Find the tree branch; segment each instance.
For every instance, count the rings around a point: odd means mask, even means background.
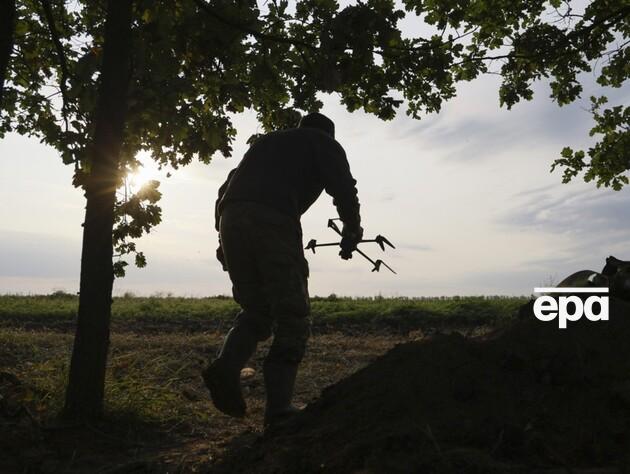
[[[0,11],[0,19],[1,17],[0,28],[1,33],[0,40],[0,110],[2,110],[4,91],[4,84],[8,70],[8,66],[12,53],[13,49],[15,25],[16,8],[16,4],[15,0],[5,0],[1,2]]]
[[[60,83],[60,89],[62,97],[62,114],[65,125],[65,131],[68,132],[68,116],[67,109],[68,105],[67,86],[67,81],[70,75],[68,65],[63,46],[61,42],[59,34],[55,24],[50,0],[40,0],[40,3],[44,12],[44,17],[49,29],[52,41],[55,48],[61,72]]]
[[[512,52],[501,55],[493,56],[472,56],[465,58],[460,61],[452,65],[460,65],[467,62],[478,61],[491,61],[501,59],[530,59],[539,57],[551,50],[557,50],[559,46],[573,43],[575,39],[586,36],[599,26],[610,26],[630,15],[630,6],[626,6],[592,23],[586,27],[574,30],[567,34],[562,41],[555,45],[549,45],[547,49],[536,54],[526,55],[528,54],[516,54]]]
[[[214,19],[226,25],[251,35],[260,40],[269,41],[284,44],[289,44],[295,46],[301,46],[316,51],[317,49],[314,45],[287,37],[263,33],[247,25],[230,20],[217,13],[214,9],[203,0],[194,0],[198,7]]]
[[[571,37],[577,37],[583,35],[588,35],[591,31],[599,26],[603,26],[607,24],[608,20],[623,20],[626,16],[630,15],[630,6],[626,6],[621,8],[602,18],[597,21],[595,21],[588,26],[582,29],[574,30],[568,34],[566,38],[570,41],[574,38]],[[615,23],[617,21],[614,21],[609,24],[609,26]]]

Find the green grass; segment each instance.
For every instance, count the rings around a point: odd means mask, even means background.
[[[405,331],[427,326],[458,325],[496,325],[514,316],[519,307],[528,300],[524,297],[461,297],[439,298],[341,298],[333,295],[325,298],[318,297],[312,298],[312,311],[313,323],[316,328],[331,329],[349,328],[366,330],[388,328]],[[190,331],[216,330],[230,323],[239,310],[238,305],[229,297],[188,298],[164,296],[146,297],[125,296],[114,298],[112,309],[112,323],[115,330],[132,330],[139,325],[145,330],[184,329]],[[0,326],[7,327],[69,329],[73,326],[78,304],[78,296],[60,293],[51,295],[29,296],[0,295]]]

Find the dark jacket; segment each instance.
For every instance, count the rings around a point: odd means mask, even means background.
[[[299,223],[300,218],[317,199],[324,189],[332,197],[340,218],[347,225],[356,226],[360,224],[359,203],[357,195],[356,180],[352,177],[344,150],[339,143],[325,133],[313,128],[297,128],[269,133],[257,139],[246,153],[238,167],[231,171],[225,183],[221,186],[215,209],[216,224],[217,228],[222,210],[228,203],[238,201],[251,201],[266,205],[292,217]]]

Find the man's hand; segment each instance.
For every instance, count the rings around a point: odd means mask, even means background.
[[[342,238],[340,244],[341,250],[339,254],[342,259],[346,260],[352,258],[352,253],[356,248],[358,243],[362,240],[363,236],[363,228],[360,226],[349,226],[344,224],[342,232]]]
[[[227,266],[225,260],[224,254],[221,246],[220,243],[216,251],[216,256],[217,260],[221,263],[223,271],[228,271]]]

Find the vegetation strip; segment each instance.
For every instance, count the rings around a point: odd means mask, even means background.
[[[516,315],[519,307],[527,301],[527,297],[461,297],[439,298],[348,298],[332,295],[328,297],[316,297],[312,299],[312,311],[313,329],[321,332],[338,331],[368,332],[385,330],[402,333],[430,327],[496,325],[506,322]],[[112,309],[112,323],[114,332],[139,331],[153,333],[164,331],[202,332],[219,330],[232,321],[239,308],[232,299],[227,297],[189,298],[175,297],[143,297],[127,296],[114,298]],[[64,332],[73,330],[78,302],[77,296],[62,293],[45,296],[0,296],[0,327],[10,327],[30,329],[45,328]]]

